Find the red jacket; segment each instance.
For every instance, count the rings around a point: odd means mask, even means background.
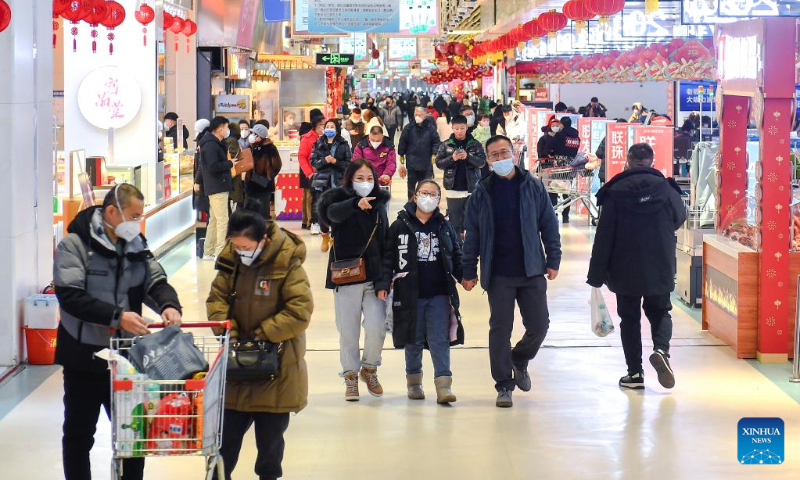
[[[313,151],[315,145],[319,137],[313,129],[301,137],[298,155],[298,160],[303,174],[309,179],[315,171],[310,161],[310,157]]]
[[[386,138],[377,150],[372,147],[368,137],[359,142],[355,149],[352,158],[354,160],[362,158],[367,160],[375,167],[378,177],[385,175],[392,177],[396,169],[396,151]]]
[[[433,116],[434,120],[438,120],[438,119],[440,115],[438,111],[434,108],[427,108],[427,113]]]

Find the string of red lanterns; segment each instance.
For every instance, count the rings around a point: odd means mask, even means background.
[[[576,34],[580,35],[586,27],[587,21],[594,18],[595,14],[591,12],[586,4],[586,0],[570,0],[563,6],[563,12],[566,17],[574,22]]]

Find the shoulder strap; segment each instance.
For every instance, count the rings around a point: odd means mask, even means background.
[[[373,239],[378,227],[380,223],[380,214],[378,212],[375,225],[369,238],[361,254],[356,258],[360,259],[364,256],[370,244]],[[338,261],[336,251],[336,242],[334,242],[333,249],[334,261]]]
[[[231,293],[229,295],[229,303],[228,320],[232,320],[234,313],[234,309],[237,293],[237,283],[239,272],[239,263],[234,268],[233,276],[232,289]]]

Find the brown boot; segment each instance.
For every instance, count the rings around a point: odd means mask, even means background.
[[[448,376],[442,376],[435,378],[435,383],[437,394],[437,404],[447,404],[452,403],[457,401],[456,396],[452,393],[451,389],[452,383],[452,377]]]
[[[369,368],[363,367],[360,372],[360,376],[361,380],[365,382],[367,386],[368,390],[370,394],[376,397],[381,397],[383,394],[383,389],[381,385],[378,380],[377,371],[376,367]]]
[[[359,401],[359,397],[358,378],[357,374],[353,373],[349,373],[344,376],[346,386],[345,401]]]
[[[321,250],[323,252],[328,252],[330,248],[332,243],[331,238],[329,234],[322,234],[321,237],[322,237]]]
[[[420,374],[410,375],[406,375],[407,379],[408,398],[415,400],[424,400],[425,396],[424,391],[422,385],[423,375],[421,372]]]

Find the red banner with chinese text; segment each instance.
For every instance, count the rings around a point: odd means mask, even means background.
[[[605,172],[606,182],[610,181],[613,177],[623,171],[627,160],[628,124],[624,123],[609,123],[606,128],[606,156],[605,160],[606,164]]]
[[[673,144],[674,136],[672,127],[650,126],[642,126],[634,129],[634,136],[633,143],[647,143],[654,149],[654,161],[653,168],[660,171],[665,177],[669,177],[673,176]]]

